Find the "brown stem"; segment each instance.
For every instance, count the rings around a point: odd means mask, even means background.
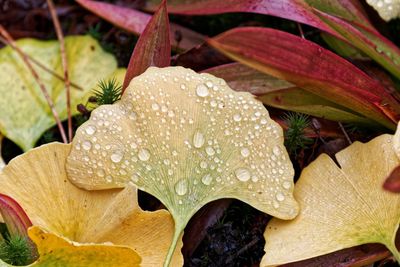
[[[68,64],[65,51],[65,45],[64,38],[61,27],[55,8],[54,4],[52,0],[47,0],[47,2],[49,9],[53,22],[57,36],[58,39],[60,44],[60,49],[62,65],[64,73],[64,77],[66,92],[67,113],[68,119],[68,139],[70,143],[72,140],[72,124],[71,105],[70,82],[68,72]]]
[[[67,140],[65,132],[60,120],[59,116],[55,108],[54,104],[47,91],[46,88],[40,79],[38,75],[25,55],[18,47],[15,43],[15,42],[11,36],[1,24],[0,25],[0,35],[2,35],[8,42],[11,47],[17,52],[28,68],[33,76],[35,80],[38,84],[51,110],[54,118],[59,129],[62,138],[64,143],[67,143]]]

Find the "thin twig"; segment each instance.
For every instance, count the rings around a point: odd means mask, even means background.
[[[66,102],[67,106],[68,126],[68,139],[70,143],[72,140],[72,124],[71,105],[70,82],[68,72],[68,64],[66,56],[64,38],[61,27],[55,8],[54,4],[52,0],[47,0],[47,2],[49,9],[53,22],[57,36],[58,39],[60,44],[60,49],[62,65],[64,73],[65,86],[66,90]]]
[[[349,136],[346,131],[341,122],[338,122],[339,126],[341,129],[341,130],[343,133],[346,139],[351,146],[352,142]]]
[[[298,28],[300,33],[301,38],[305,39],[305,37],[302,27],[300,23],[297,23]]]
[[[38,84],[51,110],[54,118],[59,129],[62,138],[64,143],[67,143],[67,140],[65,132],[58,114],[55,108],[54,104],[47,91],[45,86],[44,85],[41,81],[38,75],[27,58],[24,54],[15,43],[15,42],[11,36],[1,24],[0,25],[0,35],[2,35],[8,42],[11,47],[17,52],[28,68],[31,72],[34,78]]]
[[[54,76],[56,78],[64,82],[65,81],[64,78],[52,70],[48,68],[43,64],[34,58],[25,53],[21,50],[21,51],[28,60],[32,63],[33,63],[40,68]],[[83,91],[83,88],[76,84],[72,82],[70,82],[71,87],[76,89],[80,91]],[[0,36],[0,42],[4,44],[5,45],[9,46],[13,49],[12,45],[11,47],[8,41]]]

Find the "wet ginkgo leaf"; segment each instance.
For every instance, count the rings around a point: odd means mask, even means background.
[[[282,219],[290,219],[295,217],[298,211],[298,206],[292,195],[293,189],[293,168],[283,144],[282,130],[277,123],[271,120],[265,107],[249,93],[232,91],[224,81],[209,74],[197,74],[191,70],[180,67],[159,68],[151,67],[143,74],[132,80],[121,100],[113,105],[101,106],[92,113],[90,120],[80,127],[73,142],[73,148],[68,159],[67,170],[72,182],[76,185],[90,190],[123,187],[130,183],[155,196],[168,208],[175,220],[176,240],[194,213],[207,203],[220,198],[235,198],[246,202],[262,211]]]
[[[30,238],[34,241],[38,248],[39,256],[38,260],[31,264],[30,267],[70,266],[77,267],[95,267],[99,266],[106,267],[113,267],[117,266],[126,267],[140,267],[141,257],[134,251],[127,247],[117,246],[113,246],[109,244],[81,244],[73,242],[61,236],[47,232],[36,226],[33,226],[28,230]]]
[[[386,21],[388,21],[392,19],[394,19],[400,16],[400,0],[366,0],[366,2],[370,5],[379,13],[380,17]]]
[[[265,232],[266,245],[265,249],[266,253],[260,266],[274,266],[306,259],[326,254],[335,251],[367,243],[382,243],[393,253],[397,260],[400,260],[400,255],[394,243],[400,219],[400,195],[386,191],[381,186],[390,173],[400,162],[393,148],[394,141],[392,135],[382,135],[365,144],[357,142],[336,154],[336,158],[340,167],[328,156],[323,154],[302,171],[300,178],[295,187],[294,196],[299,202],[301,210],[298,216],[292,221],[284,221],[273,218],[270,222]]]
[[[0,49],[0,132],[20,146],[25,151],[33,147],[45,130],[56,124],[48,105],[38,85],[29,70],[16,52],[9,47]],[[78,37],[66,37],[65,42],[68,62],[69,74],[71,82],[79,87],[79,89],[71,85],[71,114],[78,114],[76,107],[78,103],[85,103],[87,94],[97,83],[101,79],[106,78],[116,70],[117,64],[113,56],[103,51],[97,41],[87,35]],[[17,44],[21,50],[44,65],[49,69],[63,76],[59,45],[58,41],[42,41],[30,39],[17,40]],[[61,119],[66,119],[67,112],[65,86],[63,81],[33,64],[35,69],[40,77],[53,101]]]
[[[30,219],[34,226],[39,226],[50,232],[80,243],[107,243],[111,242],[116,245],[128,246],[136,251],[142,258],[141,266],[151,267],[156,266],[161,266],[166,255],[174,233],[174,224],[171,215],[165,210],[150,212],[141,210],[137,202],[137,189],[133,186],[128,186],[122,190],[118,189],[98,191],[89,191],[77,188],[68,180],[65,168],[67,157],[72,146],[55,143],[51,143],[31,150],[11,161],[0,174],[0,193],[10,196],[20,204]],[[173,257],[174,266],[181,266],[183,261],[180,251],[181,241]]]

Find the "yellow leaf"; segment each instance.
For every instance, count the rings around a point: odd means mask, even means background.
[[[30,72],[16,52],[9,47],[0,49],[0,132],[20,146],[25,151],[33,147],[45,130],[55,125],[55,121],[44,97],[38,85]],[[88,93],[97,83],[101,79],[106,78],[116,70],[117,65],[116,61],[112,55],[104,52],[96,40],[88,36],[67,37],[65,41],[70,78],[73,83],[79,85],[83,91],[71,86],[71,114],[78,114],[76,107],[78,103],[85,103]],[[17,45],[27,54],[43,64],[48,68],[63,76],[59,46],[58,41],[40,41],[32,39],[17,40]],[[49,93],[62,120],[67,118],[66,101],[66,96],[64,82],[40,68],[34,65],[37,72]]]
[[[69,176],[76,185],[90,190],[123,187],[132,182],[141,189],[157,197],[168,208],[175,220],[175,233],[174,240],[177,240],[183,229],[193,214],[207,203],[220,198],[235,198],[246,202],[264,212],[283,219],[290,219],[295,217],[298,211],[298,206],[292,195],[293,187],[293,168],[283,144],[282,128],[270,118],[264,106],[249,93],[233,91],[224,81],[209,74],[197,74],[191,70],[180,67],[158,68],[151,67],[143,74],[133,79],[121,100],[113,105],[102,106],[92,112],[90,120],[80,127],[73,142],[73,148],[69,157],[67,167]],[[87,176],[88,169],[95,174]]]
[[[73,267],[96,267],[100,266],[105,267],[113,267],[117,266],[126,267],[131,267],[140,266],[140,257],[131,248],[101,244],[83,244],[75,243],[57,235],[44,231],[36,226],[34,226],[29,229],[29,236],[34,241],[38,248],[39,255],[40,255],[38,260],[29,266],[36,267],[55,267],[59,266],[62,267],[66,266]]]
[[[161,266],[166,255],[172,238],[174,229],[172,217],[166,210],[151,212],[142,211],[137,202],[137,189],[133,186],[128,186],[123,190],[117,189],[91,192],[77,188],[67,179],[65,165],[71,146],[55,143],[51,143],[29,151],[11,161],[0,174],[0,192],[13,198],[21,205],[35,226],[39,226],[50,232],[80,243],[98,243],[111,242],[117,245],[128,246],[136,251],[142,258],[142,266]],[[183,260],[180,252],[181,242],[173,257],[174,266],[182,265]],[[95,176],[89,168],[86,173],[87,178]]]
[[[304,169],[299,180],[296,184],[294,194],[300,205],[301,209],[300,214],[292,221],[283,221],[276,219],[272,219],[265,231],[266,244],[265,249],[266,253],[260,266],[273,266],[303,260],[346,248],[368,243],[380,243],[385,245],[395,256],[398,261],[400,256],[394,244],[394,240],[398,228],[400,217],[400,194],[396,194],[385,191],[381,186],[394,167],[400,163],[393,148],[394,141],[392,135],[382,135],[365,144],[357,142],[335,155],[340,168],[329,156],[323,154]]]

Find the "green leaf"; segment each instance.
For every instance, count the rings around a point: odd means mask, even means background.
[[[47,103],[40,89],[32,75],[18,55],[9,47],[4,47],[0,52],[0,132],[20,146],[25,151],[33,147],[42,134],[56,123],[55,122]],[[116,70],[117,64],[113,56],[104,52],[96,40],[88,36],[67,37],[65,40],[70,80],[84,89],[83,91],[71,86],[71,114],[78,114],[76,107],[78,103],[85,103],[88,92],[102,79],[106,78]],[[32,39],[17,40],[17,45],[27,54],[62,76],[62,68],[58,41],[40,41]],[[66,119],[67,115],[66,104],[66,96],[64,82],[38,67],[34,66],[55,104],[61,119]]]

